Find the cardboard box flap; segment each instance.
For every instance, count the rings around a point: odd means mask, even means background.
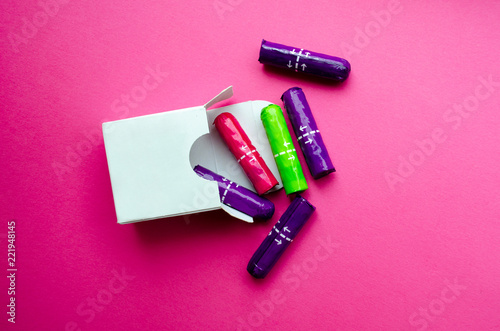
[[[228,99],[233,96],[233,90],[232,86],[230,86],[228,87],[222,91],[216,96],[204,105],[205,108],[207,109],[211,107],[215,104],[221,101]]]

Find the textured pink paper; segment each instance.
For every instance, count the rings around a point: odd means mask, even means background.
[[[489,79],[500,83],[500,2],[496,1],[307,1],[220,0],[214,1],[67,1],[48,8],[49,16],[36,1],[0,1],[0,139],[1,143],[0,276],[0,330],[29,330],[268,330],[500,330],[500,233],[499,170],[500,84],[483,83]],[[220,212],[127,225],[117,225],[101,130],[101,122],[203,104],[228,85],[234,85],[235,96],[225,104],[261,99],[281,104],[279,97],[288,87],[301,86],[307,96],[337,172],[315,182],[306,172],[309,189],[304,195],[318,209],[264,281],[254,280],[245,270],[249,259],[290,202],[282,191],[270,195],[277,212],[267,223],[247,224]],[[338,85],[266,67],[257,61],[261,38],[349,59],[353,72],[344,84]],[[7,221],[17,220],[16,325],[7,322]],[[304,272],[304,278],[297,278],[297,270]],[[39,27],[29,29],[33,19]]]

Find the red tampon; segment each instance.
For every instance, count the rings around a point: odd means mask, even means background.
[[[245,173],[250,180],[259,195],[264,194],[278,184],[278,182],[259,153],[253,145],[248,137],[236,119],[232,114],[225,112],[217,116],[214,121],[216,128],[229,149],[243,169]]]

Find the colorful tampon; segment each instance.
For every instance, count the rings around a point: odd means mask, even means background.
[[[296,236],[314,211],[315,207],[302,197],[297,195],[280,219],[274,226],[252,257],[247,267],[247,271],[256,278],[263,278],[268,274],[285,250]]]
[[[315,52],[309,51],[301,48],[288,46],[263,40],[260,49],[259,62],[297,72],[301,72],[314,75],[341,82],[347,79],[351,70],[350,63],[345,59]]]
[[[221,202],[254,218],[267,219],[271,218],[274,213],[275,208],[272,202],[237,184],[199,165],[194,167],[194,171],[201,177],[205,179],[217,182],[219,187],[219,194]]]
[[[329,155],[304,93],[301,88],[293,87],[284,92],[281,98],[283,102],[298,141],[310,171],[314,179],[320,178],[330,173],[335,171],[335,169]]]
[[[302,168],[292,141],[282,110],[278,105],[271,104],[262,110],[261,115],[261,119],[271,146],[272,151],[285,189],[286,195],[303,191],[308,188],[303,172]]]
[[[229,149],[243,169],[245,173],[248,177],[259,195],[264,194],[278,184],[277,180],[266,164],[264,160],[254,146],[236,119],[232,114],[226,112],[216,116],[214,123],[220,135],[227,145]]]

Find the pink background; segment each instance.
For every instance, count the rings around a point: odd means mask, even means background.
[[[394,6],[387,1],[272,1],[254,0],[180,1],[69,1],[47,9],[52,16],[43,15],[37,1],[4,0],[0,3],[1,195],[0,250],[3,274],[7,275],[7,222],[15,218],[17,239],[16,324],[7,323],[7,280],[0,281],[0,329],[39,330],[132,330],[191,329],[406,330],[500,330],[500,279],[499,126],[500,84],[484,85],[484,80],[500,81],[500,1],[423,1],[405,0]],[[130,225],[117,225],[101,131],[101,122],[203,104],[228,85],[234,85],[235,96],[225,104],[261,99],[281,104],[280,95],[292,85],[304,88],[338,172],[316,182],[305,172],[310,188],[304,195],[318,210],[266,279],[256,281],[245,271],[248,260],[290,202],[282,190],[270,196],[278,211],[269,222],[249,224],[231,218],[222,211]],[[352,64],[352,74],[345,84],[335,85],[262,66],[257,60],[261,38],[347,58]],[[142,95],[140,90],[149,68],[161,70],[155,88]],[[378,24],[375,13],[392,11],[390,18]],[[33,19],[39,28],[28,29]],[[115,274],[126,274],[121,282]]]

